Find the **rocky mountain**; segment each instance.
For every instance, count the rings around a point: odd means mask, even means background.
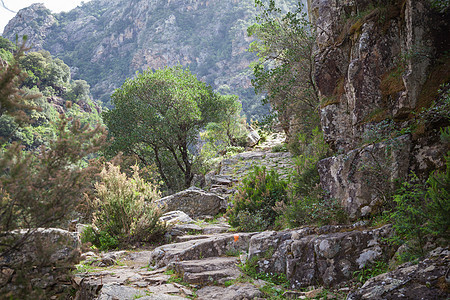
[[[45,49],[71,66],[74,79],[83,78],[91,85],[91,90],[95,98],[108,105],[109,97],[113,90],[121,85],[127,77],[132,77],[137,71],[149,68],[155,69],[180,64],[187,67],[201,79],[225,94],[231,93],[240,95],[244,110],[249,118],[259,117],[267,112],[267,108],[263,108],[254,93],[250,80],[251,71],[248,67],[255,56],[246,51],[251,41],[247,36],[246,28],[254,22],[257,13],[253,0],[136,0],[132,1],[120,0],[93,0],[65,13],[53,14],[41,4],[35,4],[18,12],[6,27],[3,36],[11,40],[18,36],[27,35],[34,49]],[[286,9],[293,0],[281,0],[280,2]]]

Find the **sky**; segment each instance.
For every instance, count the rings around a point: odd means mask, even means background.
[[[35,0],[0,0],[0,33],[2,33],[4,28],[10,20],[14,17],[18,10],[29,6],[34,3],[44,3],[45,6],[53,12],[55,13],[63,11],[68,11],[78,6],[82,2],[89,2],[90,0]]]

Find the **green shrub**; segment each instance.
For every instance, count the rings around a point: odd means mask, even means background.
[[[325,157],[328,151],[328,147],[324,141],[323,136],[320,130],[316,128],[309,137],[299,134],[296,147],[297,155],[294,159],[295,167],[289,185],[289,201],[285,203],[278,203],[276,209],[280,216],[277,222],[283,227],[297,227],[302,225],[313,224],[321,225],[346,222],[346,214],[337,200],[326,198],[324,192],[320,186],[320,179],[317,167],[317,163],[321,158]]]
[[[281,226],[284,227],[295,228],[304,225],[310,225],[314,224],[318,225],[339,224],[347,223],[347,215],[338,201],[334,198],[328,199],[322,196],[318,197],[310,196],[290,200],[289,204],[276,209],[282,211],[282,214],[279,220],[283,225]]]
[[[422,256],[426,253],[424,247],[428,237],[442,237],[449,240],[450,216],[450,155],[446,155],[446,171],[442,172],[433,172],[425,183],[420,182],[419,178],[413,173],[409,181],[405,181],[394,197],[394,201],[396,206],[389,218],[393,223],[395,234],[392,241],[400,245],[406,243],[411,253],[407,254],[411,257]]]
[[[243,231],[264,230],[272,226],[278,214],[274,209],[276,202],[286,202],[287,198],[287,182],[280,179],[278,174],[272,169],[268,174],[265,167],[256,167],[243,180],[234,198],[232,209],[228,211],[229,217],[229,224]],[[254,218],[254,222],[250,221]]]
[[[288,151],[287,146],[285,143],[280,144],[276,145],[271,148],[271,152],[275,153],[282,152],[286,152]]]
[[[158,221],[162,213],[150,202],[156,199],[159,195],[155,186],[144,181],[139,175],[138,167],[134,167],[134,174],[130,177],[120,171],[120,167],[109,164],[101,171],[101,181],[95,185],[95,198],[87,200],[93,212],[93,225],[97,230],[88,230],[84,237],[84,241],[92,242],[96,246],[102,249],[107,249],[121,247],[141,242],[148,242],[162,237],[165,232],[165,226]]]

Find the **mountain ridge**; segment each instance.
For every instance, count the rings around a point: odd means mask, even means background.
[[[131,77],[137,72],[149,68],[156,69],[177,64],[187,67],[201,79],[223,94],[235,94],[239,95],[248,119],[258,119],[269,111],[260,104],[260,97],[255,96],[251,82],[250,62],[256,59],[255,55],[246,51],[252,39],[247,37],[246,28],[255,22],[257,11],[252,0],[203,1],[183,0],[168,1],[164,0],[109,1],[101,0],[93,0],[67,12],[52,14],[43,4],[35,4],[18,12],[5,28],[3,36],[11,40],[18,36],[27,35],[35,50],[46,49],[53,55],[64,60],[71,68],[73,79],[83,78],[89,82],[94,97],[109,106],[109,94],[123,83],[126,78]],[[296,1],[280,0],[281,5],[287,8]]]

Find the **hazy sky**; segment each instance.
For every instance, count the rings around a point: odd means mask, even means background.
[[[34,3],[44,3],[45,6],[53,12],[69,11],[77,6],[82,2],[89,2],[90,0],[35,0],[0,0],[0,33],[2,33],[4,28],[7,24],[15,15],[17,11],[21,9],[29,6]],[[15,12],[8,11],[10,10]]]

